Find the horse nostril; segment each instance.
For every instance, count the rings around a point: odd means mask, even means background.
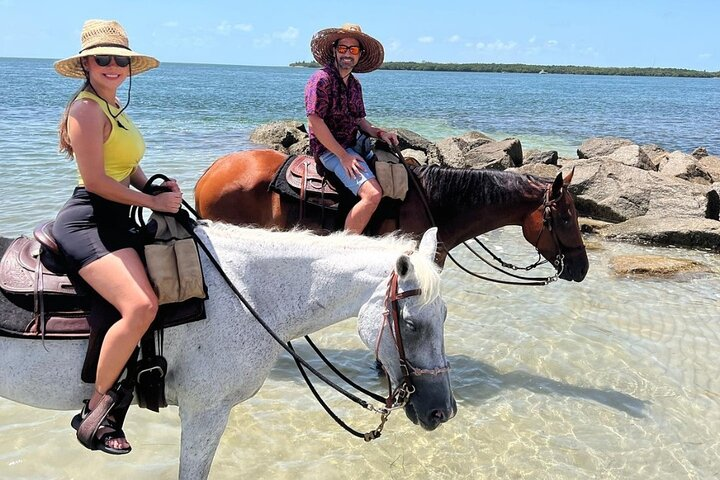
[[[439,423],[441,423],[447,421],[447,417],[444,411],[440,409],[436,409],[431,412],[431,419]]]

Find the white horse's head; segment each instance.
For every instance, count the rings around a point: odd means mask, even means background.
[[[410,395],[404,409],[410,420],[428,430],[433,430],[456,414],[457,406],[452,393],[449,375],[449,367],[444,348],[444,323],[447,312],[446,305],[440,295],[438,267],[434,262],[437,245],[437,228],[432,228],[424,234],[417,251],[409,255],[399,255],[393,274],[398,282],[395,289],[388,280],[381,283],[368,302],[362,307],[358,316],[358,329],[360,336],[368,347],[375,350],[377,357],[390,377],[393,392],[405,384]],[[397,321],[394,320],[394,308],[397,315]]]

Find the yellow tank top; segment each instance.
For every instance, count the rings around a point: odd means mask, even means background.
[[[105,174],[119,182],[131,175],[140,162],[145,150],[145,145],[142,135],[127,115],[123,113],[117,116],[117,120],[111,115],[117,115],[120,109],[107,103],[101,98],[90,92],[84,91],[78,95],[76,99],[88,99],[96,102],[108,118],[112,128],[111,133],[103,145]],[[84,185],[82,178],[78,173],[80,187]],[[118,127],[118,120],[125,128]]]

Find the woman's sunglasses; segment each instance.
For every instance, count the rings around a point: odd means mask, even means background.
[[[109,65],[114,58],[115,64],[119,67],[127,67],[130,63],[131,59],[127,56],[101,55],[95,55],[94,58],[96,64],[101,67],[105,67]]]

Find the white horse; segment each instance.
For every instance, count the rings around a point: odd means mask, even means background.
[[[405,408],[408,417],[430,431],[454,416],[457,408],[452,395],[443,340],[446,307],[439,294],[439,275],[433,262],[437,244],[435,228],[425,234],[419,246],[408,237],[371,238],[344,234],[323,237],[304,232],[278,232],[211,223],[198,226],[195,233],[208,245],[230,279],[256,312],[285,342],[357,315],[358,329],[365,344],[376,351],[395,388],[403,379],[403,370],[394,336],[394,326],[388,324],[385,303],[388,281],[394,271],[397,275],[399,292],[421,289],[420,295],[399,299],[401,340],[414,389]],[[164,353],[170,367],[165,383],[168,403],[178,406],[181,422],[180,479],[206,479],[232,407],[254,395],[263,384],[282,349],[237,299],[205,255],[201,255],[209,296],[206,305],[207,319],[165,330]],[[78,380],[88,342],[77,340],[45,341],[47,352],[40,341],[2,337],[0,341],[0,396],[35,407],[60,410],[79,409],[82,399],[90,396],[92,387]]]

